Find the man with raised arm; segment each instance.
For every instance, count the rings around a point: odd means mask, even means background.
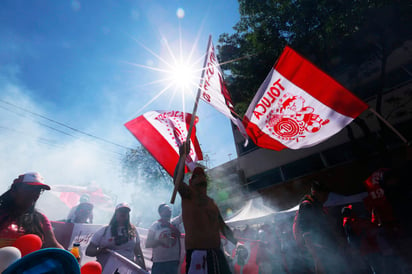
[[[191,179],[189,181],[189,185],[185,184],[182,179],[176,182],[179,169],[184,175],[185,160],[190,149],[190,144],[185,142],[179,149],[180,158],[175,171],[174,178],[174,182],[182,199],[182,215],[185,232],[186,264],[186,273],[190,274],[195,273],[222,274],[231,273],[223,251],[221,250],[220,232],[230,241],[236,245],[238,241],[235,238],[232,231],[225,223],[214,200],[207,196],[207,179],[204,170],[200,167],[196,167],[193,171]]]

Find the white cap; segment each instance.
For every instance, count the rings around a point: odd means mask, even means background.
[[[23,184],[35,186],[38,186],[44,189],[49,190],[50,190],[50,186],[46,184],[44,184],[44,178],[37,172],[28,172],[22,175],[19,175],[19,177],[13,181],[13,185],[16,184]]]
[[[129,205],[127,203],[123,202],[121,203],[120,203],[116,206],[116,210],[120,209],[121,208],[127,208],[130,212],[131,210],[131,209]]]

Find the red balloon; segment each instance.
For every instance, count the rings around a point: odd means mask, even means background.
[[[19,249],[21,253],[22,257],[28,254],[38,250],[41,249],[43,243],[40,237],[34,234],[26,234],[16,239],[16,240],[13,244],[13,246]]]
[[[85,263],[81,268],[81,274],[101,274],[102,272],[102,267],[100,263],[96,261],[92,261]]]

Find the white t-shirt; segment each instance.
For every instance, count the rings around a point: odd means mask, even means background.
[[[166,238],[169,239],[169,244],[163,244],[159,246],[153,248],[152,256],[153,262],[157,262],[180,261],[180,233],[177,229],[177,227],[175,231],[179,233],[177,234],[172,232],[171,224],[167,225],[162,225],[161,221],[156,221],[150,226],[149,230],[154,232],[154,239],[157,240]]]
[[[181,214],[171,219],[170,223],[174,225],[181,233],[184,233],[185,229],[184,231],[183,219],[182,221],[182,216]]]
[[[140,239],[137,231],[135,227],[136,237],[130,239],[126,239],[127,235],[125,226],[118,227],[118,236],[124,236],[122,243],[118,244],[115,243],[115,238],[111,234],[111,229],[108,225],[103,227],[96,231],[92,238],[90,242],[100,248],[105,248],[113,250],[127,258],[134,261],[135,257],[134,250],[136,244],[140,244]]]
[[[89,203],[80,203],[80,204],[73,207],[70,211],[67,218],[67,221],[69,221],[72,223],[92,223],[93,221],[93,205]],[[81,210],[77,209],[81,206]]]

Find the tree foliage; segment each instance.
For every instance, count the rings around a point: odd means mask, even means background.
[[[163,168],[152,156],[144,147],[140,146],[135,149],[127,151],[122,160],[122,175],[123,179],[126,183],[130,183],[138,185],[144,184],[145,185],[155,187],[160,187],[173,188],[172,180],[169,174]]]
[[[411,38],[412,26],[410,16],[412,12],[412,6],[408,0],[391,1],[381,0],[343,0],[331,1],[321,0],[317,1],[299,0],[239,0],[240,21],[234,26],[235,33],[230,35],[226,33],[219,36],[218,44],[219,58],[221,63],[233,60],[239,60],[222,65],[226,73],[226,82],[238,113],[243,114],[257,90],[286,44],[290,46],[334,77],[338,77],[343,71],[351,83],[342,83],[351,89],[357,86],[366,75],[358,73],[365,68],[364,64],[371,60],[378,61],[381,70],[385,71],[385,62],[388,54],[406,40]],[[366,74],[374,73],[376,68],[368,67]],[[384,81],[380,81],[382,89]]]

